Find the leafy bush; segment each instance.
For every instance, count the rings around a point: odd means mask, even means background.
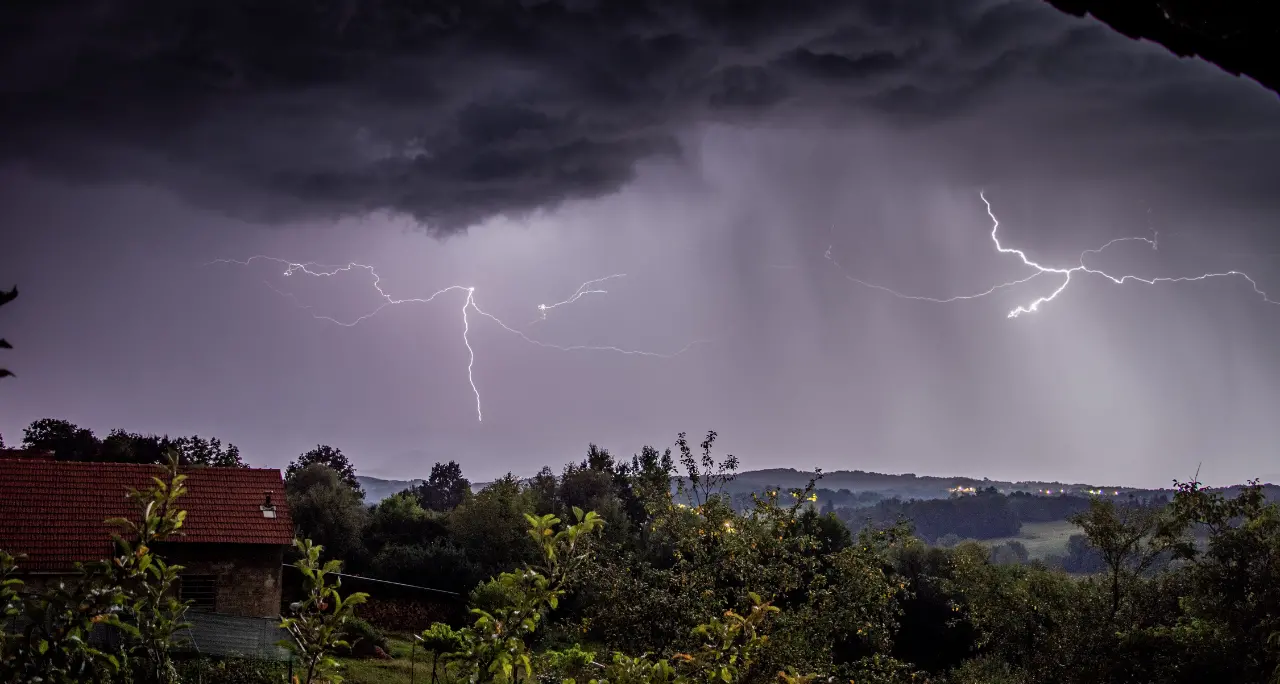
[[[197,658],[179,662],[177,668],[181,681],[185,684],[278,684],[285,681],[288,675],[288,664],[249,658],[229,658],[223,659]]]
[[[729,610],[692,630],[695,648],[665,658],[635,657],[616,651],[601,663],[594,652],[575,644],[563,650],[533,651],[526,641],[537,631],[547,613],[557,608],[571,577],[594,556],[590,537],[604,523],[597,515],[574,508],[576,523],[556,529],[561,520],[553,515],[528,516],[530,537],[541,547],[544,563],[500,575],[484,586],[501,588],[484,590],[482,597],[503,602],[490,610],[473,607],[474,626],[455,631],[439,625],[423,633],[422,640],[450,648],[456,643],[460,648],[448,658],[459,663],[471,682],[493,682],[497,684],[516,684],[537,680],[572,684],[582,678],[597,682],[651,682],[655,684],[678,684],[698,681],[732,683],[746,681],[767,645],[769,618],[779,610],[751,592],[749,610],[742,614]]]
[[[385,653],[390,653],[389,643],[385,635],[367,621],[358,617],[353,617],[344,622],[340,630],[341,640],[347,642],[348,646],[340,647],[336,650],[340,655],[359,658],[370,658],[377,655],[376,649],[380,649]]]
[[[171,452],[166,479],[155,477],[151,489],[129,494],[139,505],[140,514],[138,520],[114,519],[105,522],[123,529],[113,534],[119,555],[81,567],[79,575],[53,584],[38,594],[20,598],[15,591],[21,583],[14,582],[15,558],[0,552],[0,577],[4,580],[0,598],[7,618],[26,618],[22,634],[0,638],[0,681],[65,682],[124,680],[168,684],[178,680],[170,650],[174,634],[182,627],[187,605],[174,598],[171,588],[182,567],[169,565],[153,553],[153,545],[181,529],[186,515],[175,503],[184,492],[176,454]],[[115,648],[104,651],[89,636],[103,628],[122,638]]]
[[[510,588],[505,586],[497,579],[490,579],[479,584],[469,595],[469,604],[472,608],[490,612],[497,610],[510,604],[515,598]]]
[[[337,649],[351,646],[342,637],[342,630],[345,624],[354,618],[354,607],[366,601],[367,595],[359,592],[353,593],[344,598],[339,594],[341,561],[336,560],[320,561],[322,547],[315,545],[309,540],[295,540],[294,545],[301,557],[293,564],[303,576],[305,589],[304,599],[290,606],[290,616],[282,619],[280,626],[288,632],[292,638],[281,643],[297,655],[302,669],[300,684],[310,684],[318,680],[340,684],[342,678],[335,671],[341,666],[333,656]]]
[[[413,585],[428,585],[434,589],[464,593],[475,587],[485,576],[485,572],[478,563],[468,557],[463,549],[447,541],[438,541],[427,544],[411,544],[391,543],[382,547],[372,560],[370,575],[376,578]]]

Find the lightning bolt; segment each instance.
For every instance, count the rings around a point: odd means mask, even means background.
[[[230,264],[247,266],[256,261],[265,261],[285,265],[283,275],[287,277],[299,273],[316,277],[330,277],[357,270],[367,271],[373,278],[372,287],[383,301],[370,312],[349,320],[342,320],[314,312],[312,306],[300,303],[294,295],[283,291],[268,282],[269,287],[310,313],[313,318],[345,327],[353,327],[376,315],[390,306],[414,303],[430,303],[440,296],[454,291],[465,293],[461,308],[463,328],[462,339],[468,352],[467,377],[475,399],[477,421],[483,421],[481,394],[474,377],[475,353],[470,341],[470,311],[490,320],[504,330],[535,346],[561,351],[600,351],[662,359],[671,359],[708,340],[694,340],[673,353],[662,353],[611,346],[587,345],[557,345],[532,338],[524,332],[508,325],[496,316],[480,308],[475,299],[476,288],[472,286],[452,285],[440,289],[425,297],[396,298],[384,290],[381,284],[381,277],[373,266],[351,262],[344,265],[325,265],[314,262],[300,263],[263,255],[254,255],[245,260],[217,259],[205,265]],[[592,286],[613,279],[622,277],[626,274],[614,274],[585,282],[569,298],[553,304],[541,304],[536,307],[541,316],[535,322],[545,319],[547,310],[570,304],[589,294],[602,294],[607,291]]]
[[[1255,280],[1245,272],[1234,270],[1189,276],[1144,278],[1134,275],[1115,276],[1087,265],[1086,257],[1101,253],[1117,243],[1128,242],[1142,242],[1157,250],[1159,233],[1153,230],[1151,238],[1135,236],[1115,238],[1100,247],[1083,251],[1076,264],[1069,267],[1046,266],[1033,260],[1022,250],[1002,245],[998,233],[1000,224],[984,192],[979,192],[980,197],[992,222],[990,237],[998,253],[1014,255],[1035,271],[1024,278],[998,284],[979,293],[940,298],[904,294],[890,288],[858,279],[848,274],[832,255],[832,247],[828,247],[824,257],[835,265],[847,279],[860,285],[882,291],[903,299],[923,301],[942,304],[985,297],[1001,289],[1018,285],[1044,274],[1062,275],[1062,283],[1049,293],[1011,310],[1006,316],[1013,318],[1039,311],[1040,307],[1058,297],[1070,284],[1073,274],[1080,273],[1103,277],[1115,284],[1122,285],[1130,281],[1146,284],[1192,282],[1216,278],[1237,277],[1245,280],[1267,304],[1280,304],[1263,291]]]
[[[1010,287],[1027,282],[1043,273],[1043,271],[1039,271],[1021,279],[995,285],[979,293],[941,298],[905,294],[884,286],[868,282],[849,275],[840,264],[832,255],[833,247],[829,245],[823,257],[832,262],[842,273],[846,279],[862,286],[883,291],[899,298],[943,304],[979,298],[989,295],[1000,289]]]
[[[616,278],[626,277],[624,273],[619,273],[591,280],[584,283],[567,299],[551,304],[540,304],[536,306],[540,316],[528,325],[532,325],[542,321],[546,320],[547,316],[546,312],[555,308],[573,303],[582,297],[589,294],[606,294],[608,290],[600,289],[589,289],[593,286]]]

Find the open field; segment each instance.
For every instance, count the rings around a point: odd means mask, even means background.
[[[1015,536],[985,540],[986,544],[995,545],[1009,541],[1018,541],[1025,546],[1031,559],[1043,559],[1049,555],[1065,555],[1068,540],[1071,535],[1083,533],[1079,527],[1067,521],[1055,521],[1040,523],[1023,523],[1020,533]]]
[[[411,643],[404,637],[394,636],[389,638],[393,660],[361,659],[340,659],[343,665],[341,673],[348,684],[407,684],[412,681],[426,684],[431,682],[431,667],[430,656],[420,648],[416,650],[415,665],[411,665]]]

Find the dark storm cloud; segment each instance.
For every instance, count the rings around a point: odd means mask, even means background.
[[[680,153],[677,138],[683,128],[700,122],[767,123],[809,117],[829,122],[870,115],[901,125],[921,125],[962,115],[976,103],[1038,81],[1123,98],[1140,112],[1163,109],[1170,64],[1116,54],[1116,37],[1100,24],[1068,17],[1037,1],[796,0],[789,2],[590,1],[280,0],[251,2],[114,0],[7,3],[0,11],[0,152],[5,159],[81,180],[128,179],[163,184],[198,204],[246,218],[276,220],[391,210],[413,215],[438,234],[452,233],[498,213],[518,214],[614,192],[632,178],[637,160]],[[1201,125],[1211,114],[1184,112],[1182,126]]]

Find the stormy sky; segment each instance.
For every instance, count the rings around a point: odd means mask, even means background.
[[[0,432],[13,444],[32,418],[61,417],[94,429],[216,436],[238,444],[250,463],[279,467],[318,442],[343,448],[363,474],[419,478],[438,460],[458,459],[474,480],[576,460],[591,441],[625,454],[714,428],[747,468],[782,466],[1156,485],[1199,472],[1206,483],[1279,478],[1280,402],[1280,305],[1269,303],[1241,276],[1149,285],[1076,272],[1067,288],[1033,314],[1007,319],[1008,311],[1057,290],[1064,276],[1049,273],[979,298],[940,303],[893,294],[943,299],[978,293],[1037,272],[994,246],[982,190],[1000,221],[999,239],[1044,266],[1072,268],[1083,251],[1132,235],[1089,259],[1091,268],[1154,279],[1240,270],[1280,302],[1280,246],[1272,237],[1280,206],[1280,100],[1261,86],[1033,0],[798,0],[794,2],[346,1],[230,3],[118,1],[18,4],[0,10],[0,287],[17,282],[22,296],[0,312],[12,377],[0,384]],[[340,326],[383,305],[369,271],[283,275],[286,262],[372,265],[391,298],[424,298],[452,284],[475,288],[385,307],[356,326]],[[583,297],[540,315],[536,306],[569,299],[584,281],[622,273]]]

